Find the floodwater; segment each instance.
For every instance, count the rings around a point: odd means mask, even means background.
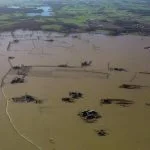
[[[41,16],[46,17],[55,15],[54,14],[54,13],[51,6],[42,6],[34,8],[37,10],[42,10],[42,12],[40,13],[33,13],[35,12],[31,13],[26,13],[26,15],[32,17],[37,16]],[[10,6],[12,7],[7,7],[9,8],[18,9],[22,7],[19,6]]]
[[[25,79],[25,83],[13,85],[10,84],[11,79],[15,76],[12,72],[5,78],[3,90],[5,99],[0,91],[0,150],[34,150],[39,149],[35,145],[40,146],[42,150],[97,150],[101,149],[108,150],[149,150],[150,146],[150,119],[150,106],[145,105],[145,103],[150,103],[150,74],[140,74],[137,72],[150,72],[150,51],[143,48],[149,45],[150,37],[145,37],[129,35],[113,37],[97,34],[79,34],[77,38],[73,38],[72,35],[66,37],[62,34],[37,31],[39,32],[23,31],[19,30],[13,33],[6,32],[0,34],[0,78],[9,70],[10,66],[8,62],[8,56],[12,56],[16,57],[10,62],[14,65],[21,65],[21,64],[33,66]],[[94,109],[103,116],[95,123],[88,123],[82,120],[77,114],[81,111],[87,109]],[[136,103],[128,107],[122,107],[118,105],[100,105],[100,98],[118,98],[123,99],[132,100]],[[43,100],[43,104],[23,103],[13,103],[11,98],[20,96],[26,93],[35,96]],[[67,96],[69,91],[79,91],[84,94],[83,98],[78,100],[74,103],[63,103],[60,98]],[[146,86],[140,89],[129,90],[117,88],[122,84],[134,84]],[[108,72],[108,63],[113,67],[119,67],[126,68],[129,72]],[[108,136],[102,137],[98,136],[95,131],[97,129],[104,129],[108,132]],[[92,60],[92,65],[86,68],[80,68],[81,61]],[[6,107],[6,100],[8,100],[8,111],[15,129],[12,126],[5,111]],[[75,66],[78,68],[61,68],[53,67],[62,64],[67,64],[71,66]],[[25,137],[32,141],[34,145],[22,137]],[[19,42],[13,42],[13,39],[19,39]],[[110,73],[109,77],[102,73]],[[46,41],[54,38],[53,42]],[[8,49],[9,41],[11,43]],[[132,78],[136,75],[136,78]]]
[[[45,16],[45,17],[49,16],[53,16],[54,14],[51,7],[49,6],[43,6],[35,8],[38,10],[42,10],[42,13],[27,13],[27,16],[33,16],[31,17],[36,16]]]

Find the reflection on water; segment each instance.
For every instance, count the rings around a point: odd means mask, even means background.
[[[45,17],[49,16],[53,16],[54,14],[54,13],[51,6],[42,6],[38,7],[35,7],[36,10],[42,10],[42,12],[40,13],[33,12],[29,13],[26,13],[27,16],[32,16],[30,17],[37,16],[44,16],[42,17],[46,16]],[[19,9],[23,7],[17,6],[14,5],[14,6],[7,7],[10,8],[15,9]]]
[[[44,17],[49,16],[53,16],[53,12],[51,7],[49,6],[43,6],[35,8],[38,10],[42,10],[42,12],[40,13],[27,13],[28,16],[46,16]]]

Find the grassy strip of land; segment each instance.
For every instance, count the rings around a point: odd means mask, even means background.
[[[150,1],[146,0],[141,1],[137,0],[79,0],[81,1],[75,0],[50,0],[42,3],[38,0],[32,0],[36,2],[36,6],[34,2],[30,3],[25,3],[24,8],[22,8],[22,4],[17,3],[20,7],[18,11],[4,9],[0,9],[0,30],[13,30],[19,28],[23,29],[40,30],[52,31],[63,32],[68,32],[66,33],[75,32],[106,31],[112,35],[117,35],[129,33],[136,33],[146,35],[150,35],[150,12],[149,7]],[[26,16],[26,12],[32,12],[38,11],[34,8],[39,5],[44,5],[51,6],[54,12],[54,16],[44,17],[40,16],[32,17]],[[1,12],[5,10],[5,13]],[[12,13],[9,12],[12,11]]]

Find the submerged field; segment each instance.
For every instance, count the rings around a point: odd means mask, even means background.
[[[23,64],[31,67],[25,79],[25,83],[15,84],[10,84],[10,82],[16,75],[13,71],[8,74],[4,81],[4,85],[1,89],[3,93],[0,93],[1,98],[0,103],[0,149],[9,150],[16,149],[29,150],[40,149],[45,150],[49,149],[54,150],[75,150],[79,149],[84,150],[97,150],[101,149],[110,150],[131,150],[135,149],[148,150],[150,146],[150,129],[149,131],[150,122],[149,118],[150,112],[150,96],[149,92],[150,82],[150,65],[149,67],[150,53],[149,48],[143,49],[149,46],[150,37],[137,36],[129,35],[113,37],[99,34],[80,34],[65,36],[67,35],[48,32],[17,31],[13,33],[9,32],[1,33],[0,38],[0,61],[1,79],[10,67],[8,59],[9,56],[14,56],[15,58],[11,60],[12,65],[15,66]],[[97,111],[103,117],[92,123],[88,123],[80,118],[77,114],[81,111],[88,109],[92,109]],[[43,104],[25,103],[16,103],[12,101],[12,97],[19,97],[26,93],[32,95],[42,100]],[[126,107],[114,104],[106,105],[100,105],[100,98],[126,99],[133,101],[133,104]],[[73,103],[62,102],[61,98],[67,96],[70,91],[78,91],[83,93],[83,98],[77,100]],[[141,89],[122,89],[118,87],[123,84],[141,85]],[[120,67],[125,68],[128,72],[108,71],[108,64],[112,67]],[[98,129],[104,129],[108,132],[107,136],[101,137],[94,131]],[[92,61],[92,65],[84,68],[80,68],[81,62],[86,61]],[[73,67],[57,67],[61,64],[66,64]],[[9,114],[12,122],[16,129],[14,129],[7,115]],[[26,137],[34,143],[32,144],[22,137]],[[147,72],[147,74],[142,74],[139,72]],[[6,107],[8,114],[5,113]],[[107,77],[105,73],[110,74]],[[14,42],[14,39],[19,40]],[[9,42],[10,44],[8,49]]]
[[[19,28],[24,29],[41,30],[55,31],[68,33],[73,32],[84,32],[95,31],[104,33],[112,35],[118,35],[124,33],[133,33],[146,35],[150,35],[150,23],[149,25],[150,17],[150,11],[149,9],[150,1],[148,0],[141,1],[137,0],[97,0],[93,1],[93,0],[84,1],[84,0],[80,1],[70,0],[72,1],[65,0],[61,1],[59,0],[55,1],[49,0],[51,1],[42,2],[38,1],[26,2],[22,3],[20,2],[8,3],[8,6],[1,2],[0,15],[0,30],[14,30]],[[42,5],[43,6],[50,6],[54,14],[50,16],[44,16],[38,15],[33,17],[26,14],[27,13],[33,13],[43,11],[35,8]],[[9,8],[9,6],[15,6],[19,6],[19,8]]]

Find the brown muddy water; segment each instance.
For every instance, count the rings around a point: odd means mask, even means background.
[[[7,32],[0,34],[0,74],[1,80],[5,73],[9,70],[10,66],[8,60],[9,55],[16,57],[11,61],[13,65],[21,65],[21,64],[33,66],[25,79],[25,83],[12,85],[10,83],[11,79],[16,75],[12,72],[5,78],[3,90],[5,97],[0,91],[0,150],[36,150],[38,145],[39,149],[46,150],[97,150],[101,149],[106,150],[150,150],[150,106],[145,105],[145,103],[150,103],[150,74],[140,74],[137,72],[150,72],[150,51],[143,48],[150,45],[150,37],[143,37],[130,35],[113,37],[97,34],[79,34],[79,38],[72,38],[72,35],[65,37],[61,34],[45,32],[41,32],[21,31],[19,30],[13,33]],[[91,123],[87,123],[77,116],[80,110],[93,109],[100,113],[103,116],[97,122]],[[128,107],[123,107],[116,105],[100,105],[100,98],[118,98],[132,100],[136,103]],[[27,93],[43,100],[43,104],[23,103],[16,103],[12,102],[11,98],[23,95]],[[83,98],[78,100],[74,103],[63,103],[60,98],[67,96],[69,91],[79,91],[84,94]],[[132,90],[122,89],[118,88],[122,83],[142,85],[148,87]],[[108,72],[108,63],[113,67],[119,67],[126,68],[129,72]],[[106,129],[109,134],[104,137],[97,136],[95,129]],[[92,66],[82,69],[80,66],[81,62],[87,60],[92,60]],[[50,66],[56,66],[62,64],[67,64],[71,66],[75,66],[78,68],[67,68],[47,67]],[[12,126],[6,113],[6,101],[8,100],[7,110],[13,124]],[[19,42],[12,42],[14,39],[19,39]],[[109,78],[103,73],[110,73]],[[54,39],[53,42],[46,41],[49,39]],[[27,137],[33,144],[26,140]],[[8,49],[9,42],[11,43]]]

